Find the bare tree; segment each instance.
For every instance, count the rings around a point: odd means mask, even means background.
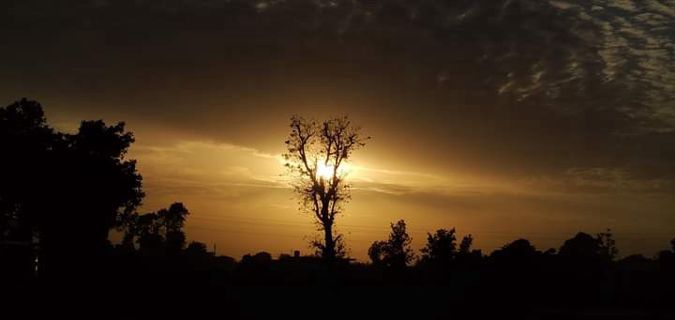
[[[360,128],[353,126],[347,117],[343,117],[326,120],[321,123],[294,116],[290,122],[291,132],[286,143],[288,152],[284,154],[285,164],[294,177],[292,185],[300,198],[301,209],[311,213],[324,235],[323,239],[313,241],[312,245],[319,250],[324,258],[331,260],[344,255],[344,247],[341,235],[335,233],[334,229],[336,216],[343,210],[343,206],[350,198],[350,185],[344,180],[347,173],[344,169],[345,163],[356,149],[364,146],[369,137],[363,137],[360,133]]]

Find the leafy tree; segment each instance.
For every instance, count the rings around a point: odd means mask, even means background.
[[[141,215],[134,213],[128,217],[121,228],[125,233],[123,239],[123,243],[127,246],[133,246],[137,243],[141,251],[159,251],[166,249],[168,253],[175,254],[179,252],[185,245],[186,238],[182,229],[187,216],[190,214],[188,210],[181,202],[177,202],[170,205],[168,209],[163,208],[155,212],[148,213]]]
[[[500,249],[493,252],[490,256],[500,261],[515,262],[523,262],[528,261],[533,258],[537,256],[540,252],[531,244],[529,240],[525,239],[518,239],[505,245]]]
[[[610,229],[607,229],[607,231],[602,233],[598,233],[596,237],[599,243],[599,252],[602,257],[611,261],[615,259],[618,254],[618,249],[616,246],[616,242],[613,237],[613,235]]]
[[[202,243],[203,242],[191,241],[187,246],[185,250],[186,254],[196,256],[202,256],[207,254],[207,248],[206,244]]]
[[[609,230],[605,233],[599,233],[594,237],[586,233],[582,232],[577,233],[574,237],[565,241],[558,252],[560,256],[576,259],[591,260],[601,260],[610,261],[614,259],[618,252],[611,231]]]
[[[563,256],[574,257],[594,257],[598,254],[600,249],[598,240],[592,236],[588,234],[583,232],[579,232],[572,238],[565,241],[561,247],[559,251],[559,255]]]
[[[449,263],[454,259],[457,252],[457,245],[456,243],[455,228],[449,230],[443,229],[439,229],[433,234],[428,233],[426,246],[420,250],[423,252],[422,260],[437,263]]]
[[[189,215],[189,211],[182,203],[178,202],[172,204],[169,208],[158,211],[158,217],[163,225],[167,248],[171,252],[179,252],[185,245],[185,235],[182,229],[187,216]]]
[[[407,234],[405,220],[400,220],[396,223],[391,223],[391,232],[387,241],[377,241],[372,244],[369,250],[369,255],[374,264],[382,264],[390,267],[403,268],[415,258],[413,251],[411,247],[412,238]]]
[[[109,230],[117,224],[122,216],[130,214],[140,204],[143,194],[141,187],[141,177],[136,170],[135,161],[125,159],[126,152],[134,141],[133,134],[125,130],[123,122],[108,127],[103,121],[83,121],[75,134],[57,132],[48,126],[41,105],[34,101],[23,99],[7,107],[0,109],[0,139],[7,156],[0,157],[0,176],[4,177],[0,184],[1,233],[3,237],[12,237],[19,241],[29,242],[36,238],[39,242],[44,275],[55,274],[65,270],[81,268],[92,263],[107,247]]]
[[[387,241],[375,241],[370,247],[368,251],[368,255],[373,265],[382,265],[385,253],[385,249],[387,245]]]
[[[675,239],[674,239],[670,241],[671,246],[671,250],[664,250],[660,251],[657,255],[657,258],[660,264],[667,270],[675,270]]]
[[[138,243],[141,251],[159,250],[162,246],[164,242],[164,238],[161,232],[162,225],[159,220],[159,216],[155,213],[148,213],[143,215],[139,215],[137,219],[134,219],[137,225],[135,229],[138,230]]]
[[[37,215],[41,211],[40,204],[44,204],[44,197],[40,182],[46,178],[48,172],[47,167],[50,158],[51,150],[58,139],[58,135],[48,126],[41,106],[38,102],[28,100],[24,98],[4,108],[0,108],[0,144],[3,154],[0,158],[0,217],[0,240],[31,242],[37,227]]]
[[[471,234],[464,236],[460,244],[459,249],[459,254],[462,255],[469,255],[471,252],[471,247],[473,242],[473,238]]]
[[[364,146],[367,139],[360,134],[360,128],[353,126],[346,117],[331,119],[321,122],[311,121],[295,116],[291,118],[291,131],[289,138],[285,141],[288,152],[284,154],[285,165],[296,178],[293,183],[294,190],[299,196],[302,210],[310,212],[324,234],[323,239],[311,242],[313,246],[319,250],[325,259],[331,260],[344,254],[342,237],[335,232],[334,228],[336,216],[344,209],[344,205],[350,197],[350,186],[345,179],[346,173],[343,169],[345,163],[356,149]]]

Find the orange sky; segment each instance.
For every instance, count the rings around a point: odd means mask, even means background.
[[[563,182],[540,179],[509,180],[452,170],[439,171],[416,165],[418,155],[409,155],[390,162],[387,155],[377,155],[377,144],[390,140],[385,137],[374,137],[366,148],[359,150],[351,163],[350,181],[354,184],[353,198],[344,214],[338,221],[339,232],[345,233],[351,256],[364,260],[368,247],[374,240],[387,238],[389,222],[406,219],[416,248],[423,246],[426,233],[435,229],[456,227],[460,234],[473,234],[476,247],[489,251],[519,237],[527,237],[540,249],[555,248],[577,231],[600,232],[612,227],[619,240],[618,244],[625,254],[662,248],[673,232],[673,217],[669,213],[675,206],[674,198],[661,195],[635,195],[631,189],[589,193],[563,189]],[[152,210],[165,206],[173,201],[183,201],[193,213],[186,227],[189,238],[216,245],[220,253],[239,257],[244,254],[265,250],[274,254],[290,253],[294,250],[308,251],[307,241],[317,234],[310,215],[302,214],[287,181],[281,158],[284,136],[278,136],[279,148],[266,150],[206,140],[173,138],[169,134],[159,141],[147,141],[140,132],[129,156],[138,159],[147,194],[144,208]],[[270,131],[283,131],[287,124],[284,119],[268,124]],[[582,189],[586,182],[578,181],[573,184]]]
[[[595,0],[579,3],[556,0],[416,1],[323,1],[319,0],[261,1],[80,1],[78,6],[64,6],[48,0],[18,1],[5,11],[0,35],[0,101],[7,105],[23,96],[43,103],[50,125],[71,131],[83,118],[125,122],[137,139],[128,156],[137,160],[147,196],[142,210],[153,211],[180,200],[193,212],[187,223],[187,238],[217,245],[218,252],[236,257],[263,250],[276,254],[300,250],[306,253],[308,240],[316,234],[311,217],[298,213],[296,200],[285,182],[278,157],[283,151],[289,119],[293,114],[320,119],[346,114],[374,139],[353,158],[353,199],[337,223],[354,257],[364,260],[369,243],[386,238],[390,222],[405,218],[419,250],[428,231],[456,227],[460,235],[472,233],[476,246],[488,252],[518,237],[527,237],[540,249],[556,247],[579,231],[594,233],[613,229],[622,255],[640,252],[650,255],[666,247],[675,234],[675,48],[673,42],[675,6],[663,2]]]

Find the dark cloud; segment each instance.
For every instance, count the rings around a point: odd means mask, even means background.
[[[60,111],[86,115],[93,108],[103,108],[107,114],[152,122],[222,140],[248,145],[260,143],[259,123],[278,123],[292,112],[349,112],[362,119],[376,119],[374,131],[390,132],[379,143],[398,141],[411,144],[411,153],[426,149],[439,167],[444,165],[511,176],[529,175],[559,177],[582,176],[607,183],[665,180],[658,185],[671,191],[675,170],[675,43],[675,5],[666,1],[599,0],[582,2],[526,0],[482,1],[229,1],[225,0],[119,1],[3,1],[0,22],[3,100],[26,94],[52,101]],[[621,181],[598,174],[592,172],[621,172]]]

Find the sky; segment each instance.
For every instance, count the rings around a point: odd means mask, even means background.
[[[264,250],[275,255],[299,250],[309,254],[308,242],[318,234],[311,217],[300,212],[281,161],[292,114],[320,120],[347,114],[372,140],[350,160],[353,196],[336,226],[345,237],[351,256],[364,261],[371,242],[387,238],[389,223],[405,218],[416,250],[425,244],[426,232],[455,227],[459,235],[473,234],[475,246],[487,252],[523,236],[540,249],[557,248],[579,230],[594,234],[611,227],[622,255],[641,253],[649,256],[666,247],[675,234],[675,1],[592,0],[583,2],[534,0],[309,1],[179,0],[88,0],[72,1],[4,0],[0,6],[0,103],[7,105],[23,96],[42,102],[50,124],[63,130],[74,130],[82,119],[124,120],[137,139],[127,157],[137,159],[146,195],[141,211],[153,211],[180,200],[192,211],[186,227],[188,238],[216,246],[218,253],[236,257]]]

